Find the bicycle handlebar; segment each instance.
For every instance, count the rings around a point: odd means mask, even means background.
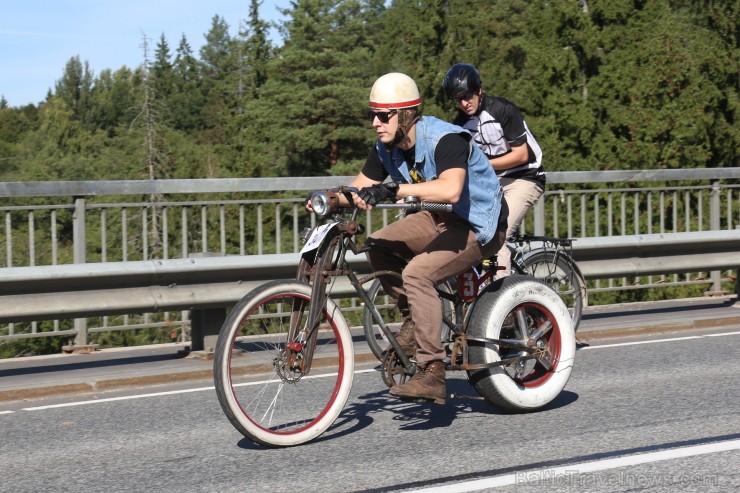
[[[425,210],[435,212],[452,212],[452,205],[453,204],[421,201],[415,196],[408,196],[404,198],[404,202],[377,204],[373,207],[383,209],[400,209],[409,210],[415,212]]]
[[[341,207],[338,198],[338,194],[344,194],[348,201],[352,204],[350,193],[360,191],[355,187],[342,186],[331,189],[316,191],[311,194],[309,199],[314,213],[320,217],[326,217]],[[373,208],[384,209],[402,209],[416,212],[425,210],[435,212],[452,212],[452,204],[420,201],[415,196],[406,196],[404,202],[394,203],[384,203],[376,204]]]

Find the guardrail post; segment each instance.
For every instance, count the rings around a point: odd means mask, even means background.
[[[710,197],[710,230],[716,231],[720,231],[720,217],[721,199],[720,182],[713,182]],[[711,271],[710,276],[712,284],[710,295],[715,294],[722,295],[721,278],[721,271]]]
[[[198,351],[213,352],[215,347],[220,330],[226,318],[226,308],[214,308],[212,309],[199,309],[191,311],[191,351]]]
[[[543,194],[538,200],[535,205],[534,208],[535,215],[534,220],[534,234],[542,236],[545,234],[545,195]]]
[[[191,351],[199,351],[209,353],[214,351],[217,341],[218,335],[222,326],[225,321],[227,313],[225,307],[221,308],[206,308],[194,309],[190,311],[191,329]],[[188,254],[188,258],[219,257],[224,256],[224,253],[204,252]]]
[[[86,247],[87,243],[86,236],[86,199],[82,196],[74,197],[73,228],[73,260],[75,264],[81,264],[86,263]],[[83,318],[78,318],[74,320],[74,327],[76,331],[76,336],[74,342],[75,346],[85,346],[88,344],[87,323],[87,319]]]

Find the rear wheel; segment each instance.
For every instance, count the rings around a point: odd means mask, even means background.
[[[308,327],[309,306],[311,298],[311,286],[298,281],[274,281],[256,288],[236,304],[222,327],[215,350],[214,373],[217,396],[227,418],[246,438],[263,445],[279,447],[298,445],[312,440],[328,429],[340,414],[348,398],[353,379],[354,359],[351,335],[346,320],[335,303],[327,298],[323,305],[316,330]]]
[[[537,410],[548,404],[560,394],[569,379],[575,356],[575,337],[568,311],[560,298],[549,286],[528,276],[508,276],[496,282],[480,296],[473,307],[468,329],[470,363],[474,365],[488,365],[505,362],[501,365],[469,371],[468,376],[478,393],[501,410],[509,412],[521,412]],[[497,343],[484,343],[473,339],[496,339],[502,341]]]
[[[523,271],[518,273],[527,274],[544,282],[556,291],[568,308],[573,326],[573,330],[577,331],[579,326],[583,307],[587,305],[587,293],[585,280],[568,258],[554,251],[538,251],[522,259]]]

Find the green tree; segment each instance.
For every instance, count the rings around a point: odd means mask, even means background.
[[[234,113],[234,109],[237,105],[236,101],[238,72],[238,67],[234,41],[228,31],[229,27],[222,17],[214,16],[210,29],[205,35],[206,43],[200,48],[202,77],[202,86],[205,98],[205,106],[203,107],[204,123],[202,138],[204,142],[224,146],[230,144],[230,137],[226,128]]]
[[[17,109],[6,107],[0,108],[0,181],[18,181],[17,170],[22,168],[23,164],[22,158],[25,138],[37,127],[38,112],[35,106],[29,105],[23,108]]]
[[[254,162],[259,160],[262,156],[251,143],[259,139],[260,130],[253,125],[251,109],[257,109],[260,89],[267,79],[267,65],[273,54],[274,48],[268,37],[268,24],[259,17],[259,6],[261,2],[257,0],[251,0],[248,20],[242,21],[238,36],[234,41],[236,53],[237,69],[234,80],[233,117],[227,125],[227,131],[232,143],[228,148],[227,163],[233,176],[252,176],[254,169]]]
[[[168,44],[163,33],[156,46],[154,59],[151,65],[152,88],[157,98],[163,101],[167,101],[176,90],[175,75]]]
[[[355,174],[374,136],[362,117],[371,83],[381,74],[399,70],[415,78],[422,94],[424,113],[451,119],[455,107],[440,92],[442,76],[454,62],[468,62],[479,67],[487,92],[509,98],[522,108],[525,118],[543,146],[547,170],[736,166],[740,128],[738,124],[738,3],[712,0],[499,0],[395,0],[389,3],[383,0],[296,0],[283,12],[289,19],[279,26],[285,42],[281,47],[272,46],[267,36],[268,25],[258,16],[259,0],[250,0],[248,18],[233,39],[223,18],[214,16],[198,59],[183,35],[172,59],[166,39],[161,35],[149,70],[103,69],[97,78],[78,55],[67,62],[60,77],[41,105],[13,108],[0,96],[0,172],[7,177],[35,179],[108,178],[138,178],[152,176],[141,163],[157,149],[158,176],[200,177]],[[143,92],[146,85],[154,139],[141,139]]]
[[[735,165],[738,131],[733,128],[735,92],[726,82],[737,80],[738,69],[736,52],[724,50],[723,43],[715,33],[694,23],[684,8],[672,10],[666,2],[646,2],[639,5],[623,0],[598,5],[592,11],[592,19],[602,32],[600,49],[604,52],[601,68],[591,83],[595,111],[599,118],[600,128],[594,139],[593,157],[611,168],[674,168]],[[724,138],[721,143],[717,138],[718,130]]]
[[[171,96],[169,102],[169,111],[171,115],[173,128],[191,133],[204,127],[203,114],[203,109],[205,105],[205,99],[202,88],[201,72],[200,63],[195,57],[185,35],[183,35],[177,48],[173,67],[175,78],[176,90]]]
[[[371,34],[379,27],[377,12],[382,8],[382,1],[337,1],[301,0],[295,3],[289,19],[282,27],[285,44],[269,65],[268,80],[261,88],[259,105],[264,107],[266,101],[276,110],[267,112],[257,108],[251,113],[256,124],[265,130],[264,135],[267,145],[260,145],[269,153],[260,174],[266,176],[319,175],[340,164],[355,167],[359,159],[364,158],[371,133],[362,117],[366,108],[369,89],[377,73],[374,69],[374,54],[375,44]]]
[[[107,132],[110,137],[116,136],[122,127],[127,127],[133,117],[135,102],[133,95],[133,72],[125,66],[113,72],[109,69],[102,70],[93,87],[91,113],[97,129]]]
[[[87,61],[83,64],[80,60],[79,56],[74,56],[66,64],[62,78],[55,83],[55,95],[63,100],[72,111],[74,119],[83,123],[89,128],[94,128],[94,122],[89,120],[91,109],[91,97],[94,80],[94,76]]]
[[[418,86],[423,102],[423,113],[444,117],[446,112],[439,107],[444,104],[440,89],[450,56],[447,48],[450,16],[450,12],[464,11],[464,15],[471,17],[476,10],[476,2],[468,3],[445,0],[396,0],[383,16],[382,28],[378,37],[378,53],[381,63],[376,77],[388,72],[402,72],[413,78]]]
[[[244,21],[239,33],[240,41],[237,45],[240,52],[239,63],[240,74],[242,78],[243,90],[247,97],[254,98],[258,97],[258,91],[267,79],[267,64],[274,55],[274,47],[268,38],[269,24],[259,17],[260,0],[251,0],[248,20]]]

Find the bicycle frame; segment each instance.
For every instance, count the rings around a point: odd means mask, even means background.
[[[332,217],[331,232],[322,238],[316,249],[317,254],[311,261],[304,255],[298,267],[298,279],[312,284],[312,296],[310,307],[307,342],[309,346],[304,352],[304,374],[309,371],[318,328],[319,311],[327,298],[327,287],[333,278],[346,276],[359,297],[387,338],[399,363],[409,375],[415,373],[415,363],[406,355],[365,289],[363,285],[383,275],[401,276],[393,271],[377,271],[359,279],[345,259],[348,251],[358,255],[366,250],[358,247],[353,238],[365,230],[357,221],[359,209],[352,207],[348,220],[341,216],[347,208],[338,207],[336,198],[329,195],[320,199],[321,204],[338,211]],[[496,262],[487,259],[481,265],[480,271],[475,266],[456,276],[458,287],[457,293],[448,293],[438,288],[439,296],[454,302],[456,321],[452,321],[443,316],[443,321],[455,335],[449,370],[475,370],[506,365],[519,361],[535,358],[537,350],[513,340],[502,339],[473,338],[466,335],[466,328],[471,309],[487,282],[491,280],[495,272]],[[494,345],[528,353],[524,356],[519,356],[481,365],[472,365],[468,359],[468,343]],[[416,210],[447,204],[432,204],[417,202],[413,198],[404,204],[377,204],[375,208],[396,208]],[[356,191],[349,187],[339,187],[328,192],[345,193]],[[453,362],[462,359],[458,365]]]

